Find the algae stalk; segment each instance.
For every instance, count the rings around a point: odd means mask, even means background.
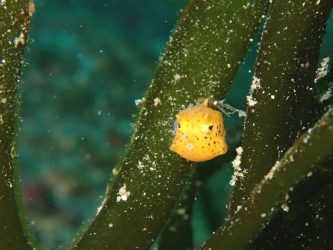
[[[318,109],[319,105],[316,99],[316,88],[314,82],[315,74],[321,42],[323,36],[332,2],[328,0],[318,2],[314,0],[306,2],[281,0],[275,0],[270,6],[268,19],[265,27],[255,68],[254,77],[251,89],[252,93],[248,98],[249,100],[243,138],[243,151],[241,168],[245,174],[236,184],[231,202],[231,214],[237,211],[237,207],[247,200],[250,192],[262,177],[267,174],[275,161],[279,159],[292,144],[298,136],[313,124],[318,118],[319,114]]]
[[[30,244],[22,223],[23,220],[18,203],[19,195],[18,189],[16,143],[17,130],[16,126],[18,118],[17,111],[18,97],[19,79],[21,75],[21,71],[24,48],[27,40],[28,29],[30,25],[29,8],[29,2],[24,0],[16,1],[2,1],[0,5],[0,32],[1,36],[0,45],[0,216],[1,220],[0,235],[0,246],[5,249],[29,249],[33,247]]]

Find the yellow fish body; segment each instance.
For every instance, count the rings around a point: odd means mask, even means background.
[[[204,103],[189,107],[179,112],[176,116],[177,119],[175,123],[175,135],[170,150],[178,154],[189,161],[198,162],[207,161],[227,152],[228,147],[225,138],[225,130],[223,124],[223,120],[222,113],[209,107]]]

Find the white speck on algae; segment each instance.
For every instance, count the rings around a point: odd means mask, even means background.
[[[130,196],[130,192],[126,190],[126,184],[124,184],[118,191],[118,196],[117,194],[116,201],[118,202],[123,201],[127,201],[128,197]]]
[[[154,105],[155,107],[161,105],[161,101],[157,96],[154,100]]]
[[[173,79],[176,84],[181,78],[181,75],[177,73],[176,73],[173,78],[175,79]]]
[[[144,103],[145,99],[144,97],[140,99],[136,99],[135,101],[135,105],[138,106]]]

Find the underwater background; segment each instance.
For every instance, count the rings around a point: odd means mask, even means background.
[[[19,140],[19,156],[22,196],[31,229],[45,248],[56,249],[70,244],[76,232],[94,218],[97,210],[103,199],[106,187],[112,177],[112,170],[125,151],[131,132],[131,127],[137,111],[135,100],[142,98],[154,73],[159,58],[164,49],[183,7],[188,2],[184,0],[123,0],[95,1],[81,0],[63,1],[50,1],[36,0],[36,12],[33,17],[29,43],[26,50],[24,72],[22,77],[20,115],[22,119]],[[197,182],[198,191],[195,203],[193,220],[195,245],[199,245],[223,223],[226,211],[226,205],[231,192],[229,182],[232,171],[229,165],[222,166],[219,158],[210,162],[211,165],[220,166],[219,171],[203,183]],[[249,88],[258,44],[254,43],[253,47],[235,80],[235,86],[229,94],[228,103],[238,108],[245,109],[246,97]],[[235,117],[225,118],[229,144],[237,145],[241,138],[243,120]],[[331,16],[320,58],[333,55],[333,21]]]

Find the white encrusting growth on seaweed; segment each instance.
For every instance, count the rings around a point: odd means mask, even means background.
[[[320,64],[320,66],[317,70],[316,73],[316,77],[314,81],[315,83],[320,79],[324,77],[328,74],[328,68],[330,60],[330,58],[328,57],[324,57],[326,58],[323,58]]]
[[[241,164],[241,157],[243,152],[243,148],[241,147],[239,147],[236,149],[237,155],[235,159],[232,163],[234,169],[234,173],[229,183],[230,183],[231,186],[233,186],[235,185],[238,178],[243,178],[245,173],[246,173],[245,170],[243,172],[240,166]]]
[[[252,95],[250,95],[246,96],[246,97],[248,105],[248,106],[252,106],[251,107],[256,105],[257,103],[257,101],[253,99]]]
[[[257,104],[257,100],[253,97],[253,94],[255,90],[260,89],[260,79],[255,76],[253,76],[252,84],[251,85],[250,90],[250,94],[247,96],[246,97],[248,105],[248,106],[252,107],[256,105]]]
[[[252,84],[251,85],[250,90],[250,94],[252,94],[255,90],[260,89],[261,85],[260,87],[261,82],[260,79],[255,76],[253,76]]]

